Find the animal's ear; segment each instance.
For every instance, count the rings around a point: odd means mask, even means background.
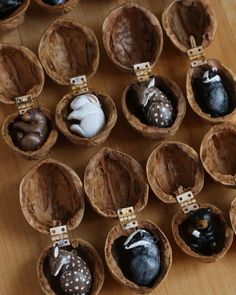
[[[212,70],[214,72],[218,72],[218,69],[215,67],[213,67]]]
[[[148,85],[148,89],[153,88],[155,85],[155,79],[156,78],[152,77],[149,82]]]
[[[58,257],[60,253],[60,249],[58,244],[56,244],[53,249],[53,254],[54,258],[57,258]]]
[[[100,103],[98,99],[95,95],[88,95],[88,97],[89,101],[98,105],[100,105]]]

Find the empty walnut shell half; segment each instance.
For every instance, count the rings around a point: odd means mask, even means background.
[[[50,228],[61,225],[66,225],[68,230],[71,230],[77,227],[81,222],[84,212],[84,193],[81,181],[78,175],[70,168],[57,160],[48,159],[38,163],[32,167],[22,180],[20,186],[20,202],[23,213],[26,219],[31,226],[40,232],[48,234],[50,229]]]
[[[205,136],[202,142],[200,150],[200,155],[203,165],[205,169],[212,178],[217,182],[230,187],[236,187],[236,156],[235,152],[236,142],[236,126],[226,121],[225,123],[212,127],[208,133]]]
[[[15,98],[26,95],[32,95],[33,98],[39,96],[42,90],[44,83],[44,72],[42,67],[38,59],[34,53],[28,49],[20,45],[12,44],[0,44],[0,73],[1,71],[0,80],[0,101],[7,104],[15,104]]]
[[[67,0],[63,3],[61,4],[51,5],[45,2],[47,1],[44,0],[34,0],[45,12],[53,14],[58,14],[58,15],[67,13],[71,11],[78,5],[79,1],[80,0]]]
[[[208,262],[206,263],[214,262],[224,257],[227,252],[231,246],[233,241],[233,231],[229,226],[225,218],[223,213],[216,207],[210,204],[201,204],[199,208],[210,208],[215,215],[216,213],[218,225],[217,230],[218,230],[222,240],[220,241],[221,243],[220,247],[217,252],[213,255],[206,256],[195,252],[191,249],[189,245],[184,241],[180,235],[180,228],[181,224],[185,221],[188,216],[181,211],[180,211],[173,217],[172,222],[172,230],[174,238],[178,246],[187,254],[203,262]]]
[[[92,282],[91,289],[88,295],[95,295],[99,294],[103,284],[104,280],[104,268],[103,263],[99,255],[95,249],[88,242],[78,239],[73,239],[70,246],[64,247],[63,249],[68,251],[77,250],[78,254],[85,262],[89,268],[92,278]],[[43,252],[38,262],[37,272],[40,285],[43,291],[47,295],[64,295],[65,293],[61,290],[59,281],[58,277],[52,277],[49,271],[49,262],[48,255],[52,247],[47,247]]]
[[[236,235],[236,198],[232,201],[230,211],[230,219],[233,230]]]
[[[150,62],[150,66],[154,66],[158,59],[161,53],[163,45],[163,33],[159,22],[155,15],[143,7],[133,2],[129,2],[120,6],[109,13],[103,24],[103,41],[107,54],[118,68],[128,71],[133,71],[133,65],[144,62]]]
[[[177,201],[176,196],[182,193],[191,190],[195,196],[201,191],[204,183],[204,170],[201,164],[200,158],[195,150],[186,144],[178,142],[164,142],[157,147],[151,154],[148,160],[146,168],[147,175],[150,186],[157,197],[166,203],[176,203]],[[180,187],[184,191],[179,192]]]
[[[190,105],[195,113],[207,122],[212,124],[216,124],[221,123],[229,119],[236,114],[236,77],[234,73],[228,68],[216,59],[208,59],[206,64],[199,66],[195,68],[190,68],[187,75],[186,87],[187,93],[187,97]],[[227,93],[229,98],[229,110],[227,115],[223,116],[214,117],[208,112],[207,107],[207,98],[204,93],[204,86],[202,81],[202,77],[205,72],[210,69],[215,67],[218,71],[218,74]]]
[[[160,228],[156,225],[150,221],[140,221],[139,224],[139,228],[144,229],[148,231],[156,237],[159,245],[160,257],[161,271],[152,285],[148,287],[140,286],[126,278],[122,271],[121,265],[122,263],[122,258],[118,254],[118,239],[123,237],[124,241],[127,236],[131,234],[132,230],[127,231],[122,229],[120,225],[113,227],[108,234],[105,245],[105,257],[109,270],[115,279],[122,284],[129,288],[138,293],[145,294],[152,292],[155,289],[164,281],[167,276],[171,266],[172,262],[172,252],[171,247],[167,238]]]
[[[148,199],[148,193],[149,189],[144,170],[136,160],[125,154],[107,147],[102,149],[92,157],[86,168],[84,178],[84,188],[89,201],[96,212],[105,217],[117,217],[117,210],[121,208],[125,208],[130,206],[134,207],[135,212],[139,212],[146,206]]]
[[[95,34],[87,27],[73,21],[62,19],[58,19],[49,26],[42,37],[39,46],[39,57],[44,68],[48,75],[57,83],[61,85],[70,85],[70,78],[76,77],[82,75],[89,77],[93,76],[96,72],[99,62],[99,49],[97,40]]]
[[[162,18],[163,27],[166,33],[175,46],[180,50],[187,53],[187,50],[191,49],[190,36],[194,36],[197,46],[203,46],[203,48],[208,47],[214,38],[217,27],[216,17],[214,12],[206,1],[202,0],[185,0],[177,1],[177,0],[172,2],[165,10],[163,13]]]
[[[181,90],[176,83],[166,78],[159,76],[155,76],[155,83],[157,88],[162,91],[173,104],[175,119],[172,125],[168,127],[164,128],[159,128],[155,126],[151,126],[146,124],[142,121],[138,115],[137,103],[137,99],[135,94],[133,90],[133,86],[139,82],[133,82],[128,85],[125,89],[122,96],[121,104],[123,113],[128,123],[139,133],[145,137],[155,140],[161,140],[167,137],[175,134],[178,130],[183,119],[185,115],[186,109],[186,105],[185,98]]]

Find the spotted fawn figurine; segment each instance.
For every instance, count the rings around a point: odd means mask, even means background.
[[[224,116],[225,115],[229,113],[229,98],[227,93],[224,87],[218,72],[217,68],[213,68],[209,70],[208,70],[204,73],[202,77],[202,81],[204,86],[204,90],[206,102],[207,107],[210,114],[214,117]]]
[[[73,295],[85,295],[89,294],[90,289],[92,280],[90,271],[88,267],[84,261],[79,257],[76,251],[69,251],[63,250],[57,245],[55,245],[52,250],[49,257],[49,263],[50,271],[51,275],[56,277],[59,276],[60,280],[60,285],[62,289],[66,294]]]

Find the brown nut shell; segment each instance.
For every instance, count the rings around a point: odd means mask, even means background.
[[[48,124],[49,132],[46,140],[40,148],[34,151],[24,151],[22,150],[14,144],[13,139],[10,133],[10,127],[15,121],[19,116],[18,112],[11,114],[7,117],[5,119],[2,126],[2,131],[1,129],[2,136],[6,144],[18,155],[28,160],[35,160],[45,158],[49,152],[52,147],[53,147],[57,140],[58,134],[55,124],[53,121],[53,117],[50,111],[44,107],[40,107],[40,108],[43,112],[48,120]]]
[[[149,287],[140,286],[131,281],[125,277],[119,265],[118,260],[117,252],[115,248],[115,244],[118,238],[122,237],[122,236],[126,237],[131,234],[132,230],[127,231],[122,229],[120,225],[113,227],[108,234],[105,245],[105,257],[107,264],[109,270],[115,279],[120,283],[138,293],[145,294],[149,293],[156,289],[164,281],[167,276],[171,266],[172,262],[172,252],[171,247],[167,238],[160,228],[156,225],[150,221],[140,221],[139,224],[139,228],[145,229],[151,233],[158,238],[159,238],[161,246],[160,248],[161,258],[161,273],[154,282],[153,286]]]
[[[236,235],[236,198],[232,201],[230,211],[230,219],[233,230]]]
[[[209,131],[205,136],[201,144],[200,153],[201,160],[205,169],[208,173],[213,179],[213,180],[226,186],[236,188],[236,155],[235,151],[236,143],[236,125],[225,121],[225,123],[212,127]]]
[[[63,249],[68,251],[75,250],[77,251],[79,256],[85,261],[90,270],[92,277],[92,283],[91,290],[88,295],[95,295],[99,294],[103,284],[104,280],[104,268],[103,263],[99,255],[93,246],[87,242],[83,240],[79,239],[72,239],[71,242],[71,246],[64,247]],[[49,272],[48,257],[49,252],[52,247],[47,247],[43,252],[40,257],[38,262],[37,271],[39,283],[45,295],[64,295],[65,293],[61,290],[60,285],[57,278],[52,277]]]
[[[236,75],[228,68],[219,61],[215,59],[208,59],[206,64],[199,66],[195,68],[190,68],[187,75],[186,86],[188,102],[195,113],[208,123],[214,124],[218,124],[230,119],[236,114]],[[204,93],[204,86],[202,82],[202,77],[205,71],[206,71],[214,67],[218,68],[218,73],[221,78],[224,87],[230,99],[230,103],[231,107],[230,113],[224,116],[212,117],[206,110],[206,102],[205,104],[206,99]]]
[[[70,78],[76,77],[81,75],[85,75],[88,77],[92,77],[96,72],[99,62],[99,49],[96,37],[92,30],[77,22],[60,18],[51,24],[46,30],[41,39],[38,51],[40,60],[47,74],[57,83],[61,85],[70,85]]]
[[[26,219],[31,226],[40,232],[47,234],[49,233],[50,228],[61,225],[66,225],[68,230],[71,230],[77,227],[81,222],[84,212],[84,194],[82,182],[77,174],[70,168],[61,162],[51,159],[47,159],[38,163],[31,168],[21,181],[19,193],[20,193],[20,202],[23,213]]]
[[[103,24],[103,42],[108,55],[116,66],[122,70],[129,71],[133,71],[133,65],[144,62],[150,62],[151,67],[153,67],[157,61],[161,53],[163,45],[163,35],[160,23],[159,22],[155,15],[143,7],[133,2],[129,2],[122,5],[110,12]]]
[[[44,83],[44,72],[42,67],[36,55],[30,50],[23,46],[14,44],[0,44],[0,101],[7,104],[15,104],[15,98],[26,95],[30,95],[34,98],[39,96],[42,90]]]
[[[160,90],[170,99],[173,104],[176,111],[176,116],[175,120],[171,126],[166,128],[159,128],[155,126],[151,126],[144,123],[138,118],[136,114],[135,107],[137,104],[135,97],[132,94],[132,86],[138,82],[133,82],[128,85],[125,89],[122,96],[121,105],[123,113],[128,123],[139,133],[145,137],[150,139],[157,140],[161,140],[167,137],[175,134],[178,130],[183,119],[185,115],[186,109],[186,105],[185,98],[181,90],[176,83],[166,78],[159,76],[155,76],[156,82],[156,87]]]
[[[216,17],[214,12],[210,6],[206,1],[202,0],[180,0],[182,1],[175,0],[167,7],[163,13],[162,17],[162,21],[163,27],[166,33],[175,46],[180,50],[187,53],[187,50],[191,49],[190,38],[191,35],[195,37],[197,47],[198,46],[203,46],[204,49],[209,46],[213,40],[216,32],[217,26],[217,22]]]
[[[71,11],[78,5],[79,1],[80,0],[68,0],[64,3],[63,4],[51,5],[44,2],[44,0],[33,0],[46,12],[52,14],[56,14],[58,15],[67,13]]]
[[[198,259],[199,261],[208,263],[217,261],[218,260],[224,257],[227,252],[231,246],[233,241],[233,237],[234,235],[232,230],[229,226],[225,218],[223,213],[216,207],[210,204],[200,204],[200,208],[211,208],[215,214],[219,216],[221,221],[225,224],[225,240],[223,249],[218,253],[215,254],[211,256],[207,256],[201,255],[200,254],[193,251],[180,236],[179,231],[179,227],[185,220],[188,216],[181,211],[175,214],[175,215],[172,220],[172,230],[174,238],[177,244],[181,249],[182,251],[191,256]]]
[[[84,178],[84,186],[85,192],[91,205],[96,212],[105,217],[117,217],[117,209],[133,206],[135,212],[139,212],[146,206],[148,199],[148,195],[149,189],[144,170],[138,162],[130,156],[107,147],[102,149],[92,157],[86,168]]]
[[[106,124],[102,131],[94,137],[90,138],[81,137],[70,130],[71,121],[66,120],[70,112],[70,104],[75,97],[75,95],[71,93],[64,96],[64,97],[58,104],[56,110],[55,121],[58,128],[65,136],[68,140],[74,144],[81,146],[88,147],[95,146],[105,142],[116,123],[117,119],[117,114],[116,107],[111,97],[107,95],[105,95],[98,91],[91,88],[89,92],[95,94],[98,98],[100,102],[106,118]]]

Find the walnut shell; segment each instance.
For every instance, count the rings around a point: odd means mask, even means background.
[[[158,59],[161,53],[163,45],[163,33],[159,22],[155,15],[143,7],[133,2],[129,2],[120,6],[109,13],[103,24],[103,42],[108,55],[116,66],[121,69],[127,71],[133,71],[133,65],[144,62],[150,62],[150,66],[154,66]]]
[[[174,238],[178,246],[187,254],[203,262],[208,262],[206,263],[214,262],[224,257],[227,252],[231,246],[233,241],[233,237],[234,235],[232,230],[229,226],[225,218],[223,213],[216,207],[210,204],[200,204],[200,208],[211,208],[215,214],[219,215],[220,219],[225,225],[225,237],[224,246],[220,252],[215,254],[211,256],[207,256],[201,255],[200,254],[193,251],[180,236],[179,231],[179,227],[184,221],[184,220],[189,216],[180,211],[173,217],[172,222],[172,230]]]
[[[187,97],[190,105],[195,113],[207,122],[212,124],[216,124],[221,123],[229,119],[236,114],[236,75],[228,68],[219,61],[215,59],[208,59],[207,64],[199,66],[195,68],[190,68],[187,75],[186,87],[187,93]],[[213,117],[207,112],[205,100],[206,100],[204,93],[204,86],[202,82],[202,77],[205,71],[206,71],[213,67],[217,68],[222,81],[224,87],[230,99],[230,112],[228,115],[216,117]]]
[[[133,206],[136,213],[139,212],[146,206],[148,199],[148,195],[149,189],[144,170],[136,160],[126,154],[120,152],[106,147],[102,149],[92,157],[86,168],[84,178],[84,188],[89,201],[96,212],[105,217],[117,217],[117,209]]]
[[[117,252],[115,247],[117,239],[123,236],[126,237],[133,231],[131,230],[127,231],[122,229],[120,225],[113,227],[108,234],[105,245],[105,257],[107,264],[109,270],[115,279],[120,283],[138,293],[146,294],[149,293],[155,289],[160,286],[160,284],[164,281],[167,276],[171,266],[172,262],[172,252],[171,247],[167,238],[160,228],[156,225],[150,221],[140,221],[139,224],[139,228],[145,229],[149,231],[160,240],[161,248],[160,246],[161,258],[161,273],[154,282],[153,286],[149,287],[140,286],[131,281],[125,277],[119,265],[118,257]]]
[[[47,138],[43,145],[37,150],[33,151],[24,151],[17,147],[14,143],[11,135],[10,128],[13,122],[15,122],[16,118],[20,116],[18,112],[11,114],[7,117],[5,119],[2,126],[2,131],[1,129],[2,136],[6,144],[18,155],[28,160],[35,160],[45,158],[46,156],[54,145],[56,143],[58,135],[58,132],[53,121],[53,117],[50,111],[44,107],[40,107],[40,108],[44,113],[47,118],[48,121],[49,133]]]
[[[44,0],[34,0],[45,12],[53,14],[63,14],[67,13],[71,11],[78,5],[79,1],[80,0],[68,0],[64,3],[63,4],[51,5],[44,2]]]
[[[50,229],[50,228],[61,225],[66,225],[68,230],[71,230],[77,227],[81,222],[84,212],[84,193],[82,183],[78,175],[70,168],[61,162],[51,159],[47,159],[38,163],[31,168],[21,181],[19,193],[20,193],[20,202],[23,213],[26,219],[31,226],[40,232],[48,234]]]
[[[215,14],[211,7],[203,0],[183,0],[179,1],[175,0],[167,7],[163,13],[162,18],[163,27],[166,33],[175,46],[180,50],[187,53],[187,50],[191,49],[190,36],[194,36],[196,41],[196,45],[198,46],[202,45],[204,49],[209,46],[213,40],[216,32],[217,26],[217,22]]]
[[[21,6],[17,9],[9,16],[7,18],[3,19],[0,20],[0,32],[3,32],[15,29],[15,28],[23,22],[25,17],[25,13],[29,6],[30,2],[30,0],[24,0]]]
[[[38,59],[34,53],[25,47],[20,45],[12,44],[0,44],[0,86],[0,101],[7,104],[15,104],[15,98],[26,95],[30,94],[34,98],[39,96],[42,90],[44,83],[44,72],[42,67]]]
[[[200,153],[201,160],[205,169],[208,173],[213,179],[213,180],[226,186],[232,187],[236,187],[236,156],[235,152],[236,140],[236,125],[226,122],[219,125],[212,127],[209,132],[205,136],[201,144]]]
[[[151,154],[147,162],[146,170],[147,176],[150,186],[157,197],[166,203],[176,203],[177,201],[176,196],[180,194],[178,190],[181,186],[184,192],[191,190],[195,196],[201,191],[204,183],[204,170],[197,152],[191,147],[186,144],[178,142],[164,142],[157,147]]]
[[[236,235],[236,198],[232,201],[230,211],[230,219],[233,230]]]
[[[71,123],[67,119],[70,112],[70,102],[76,97],[72,93],[65,95],[63,99],[58,103],[56,110],[56,115],[55,119],[58,129],[65,135],[68,140],[74,144],[86,147],[95,146],[102,143],[106,141],[117,120],[117,113],[115,104],[110,96],[102,94],[98,91],[90,89],[90,92],[94,94],[98,97],[105,115],[106,119],[106,125],[102,131],[94,137],[90,138],[81,137],[70,130]]]
[[[70,20],[66,20],[61,18],[52,23],[46,30],[41,39],[38,51],[40,60],[47,74],[57,83],[61,85],[70,85],[70,78],[76,77],[81,75],[85,75],[88,77],[92,77],[96,72],[99,62],[99,49],[96,37],[93,31],[79,23]]]
[[[91,290],[89,295],[95,295],[99,294],[103,284],[104,280],[104,268],[103,263],[99,255],[92,245],[87,242],[80,239],[71,239],[71,246],[64,247],[63,249],[70,251],[75,249],[80,257],[85,261],[90,270],[92,277],[92,283]],[[43,252],[40,257],[38,262],[37,271],[39,282],[41,287],[43,291],[46,295],[64,295],[65,293],[61,290],[60,285],[57,278],[52,277],[49,272],[48,257],[49,252],[52,247],[47,247]]]
[[[174,123],[170,127],[164,128],[159,128],[155,126],[151,126],[144,123],[137,117],[136,110],[137,103],[135,97],[132,93],[132,86],[138,82],[133,82],[128,85],[125,89],[122,96],[121,105],[123,113],[128,123],[138,132],[145,137],[155,140],[161,140],[169,136],[173,135],[177,132],[182,121],[185,115],[186,109],[186,105],[185,98],[181,90],[175,82],[166,78],[159,76],[155,76],[156,82],[156,86],[170,99],[173,104],[176,111],[176,117]]]

